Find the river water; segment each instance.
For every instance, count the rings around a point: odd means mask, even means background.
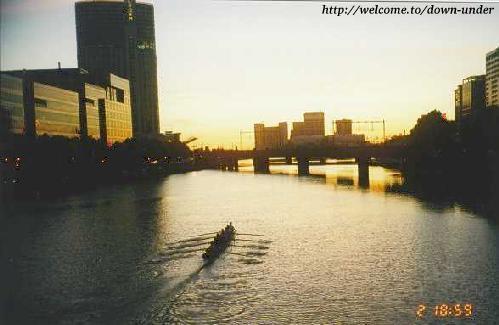
[[[2,272],[5,321],[9,324],[114,324],[139,323],[327,324],[334,323],[357,324],[461,323],[466,324],[492,324],[499,320],[499,229],[496,221],[476,215],[453,203],[421,201],[409,195],[390,192],[385,189],[404,182],[398,172],[380,167],[369,167],[369,184],[359,184],[356,165],[311,166],[311,176],[296,177],[296,166],[271,166],[272,175],[253,174],[250,167],[242,167],[239,172],[204,171],[172,176],[159,180],[105,188],[56,200],[12,203],[1,210],[4,223]],[[235,245],[213,264],[203,267],[201,253],[215,232],[231,220],[239,232]],[[432,314],[434,304],[472,304],[472,317],[437,317]],[[422,319],[415,316],[419,304],[427,306]]]

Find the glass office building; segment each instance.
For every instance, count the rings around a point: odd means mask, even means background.
[[[131,109],[130,88],[128,80],[109,74],[106,84],[109,84],[106,88],[106,95],[104,99],[99,99],[100,133],[101,139],[110,146],[115,142],[121,142],[132,137],[132,120]]]
[[[97,0],[95,1],[80,1],[75,4],[78,62],[78,66],[88,71],[92,74],[109,73],[128,79],[130,83],[130,97],[131,102],[133,131],[134,136],[159,133],[159,115],[157,81],[157,65],[154,20],[154,9],[152,5],[133,1],[113,1]]]
[[[79,105],[78,94],[79,93],[35,82],[33,84],[33,103],[35,122],[36,135],[57,135],[69,137],[80,137]]]
[[[85,113],[86,135],[90,138],[96,139],[100,139],[101,132],[100,131],[99,103],[99,99],[103,99],[106,97],[106,93],[105,89],[99,86],[94,85],[85,83],[84,86],[84,94],[83,103],[85,106]]]
[[[81,137],[90,137],[96,139],[100,138],[98,106],[98,98],[105,98],[105,89],[96,85],[90,83],[90,76],[88,72],[83,69],[73,68],[69,68],[63,69],[59,68],[57,69],[18,70],[9,71],[5,72],[16,77],[25,79],[26,83],[34,82],[76,92],[79,96],[79,131]],[[27,89],[28,94],[27,98],[29,99],[29,89]],[[27,106],[30,106],[28,101]]]
[[[494,50],[487,53],[486,56],[486,103],[487,107],[494,108],[499,108],[499,47]]]
[[[486,106],[485,101],[485,75],[478,75],[469,77],[463,80],[462,84],[461,93],[461,107],[460,118],[464,119],[468,117],[473,113],[485,109]]]
[[[2,131],[6,131],[17,134],[24,134],[25,130],[24,103],[23,105],[23,80],[3,73],[0,76],[0,127]]]
[[[89,74],[86,70],[77,68],[63,69],[25,70],[5,71],[7,80],[17,80],[17,92],[21,97],[17,101],[21,110],[24,106],[24,119],[32,131],[26,133],[40,135],[61,135],[69,137],[87,137],[95,139],[100,139],[105,143],[110,144],[123,141],[128,138],[132,137],[132,118],[130,88],[128,80],[109,73]],[[5,83],[6,88],[16,88],[11,83]]]

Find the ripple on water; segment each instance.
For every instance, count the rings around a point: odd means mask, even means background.
[[[264,262],[263,258],[268,253],[270,241],[266,240],[249,240],[250,244],[234,245],[222,256],[213,263],[200,268],[172,287],[163,297],[156,300],[156,307],[150,311],[143,323],[185,323],[190,324],[205,323],[228,323],[247,318],[247,314],[251,307],[259,301],[259,292],[253,282],[258,280],[261,273],[259,265]],[[190,252],[197,250],[189,247],[199,247],[203,246],[204,235],[189,239],[170,243],[160,256],[150,261],[156,263],[163,263],[166,267],[169,261],[164,257],[175,258],[180,257],[186,250]]]
[[[195,324],[200,322],[205,323],[223,323],[232,322],[243,317],[253,304],[257,303],[259,299],[257,289],[251,285],[252,272],[232,272],[224,268],[220,274],[205,274],[189,287],[169,306],[169,313],[168,318],[161,320],[168,322],[182,322]]]

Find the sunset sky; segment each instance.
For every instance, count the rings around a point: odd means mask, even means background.
[[[251,130],[253,123],[260,122],[270,125],[279,122],[301,120],[304,111],[324,111],[326,115],[326,133],[331,132],[332,119],[349,118],[356,120],[386,119],[388,135],[408,132],[420,115],[436,108],[454,118],[453,91],[460,80],[468,76],[485,73],[485,54],[499,46],[499,4],[486,4],[495,7],[493,15],[456,16],[343,16],[321,15],[322,2],[274,2],[154,0],[155,9],[161,129],[182,132],[182,137],[197,136],[197,145],[239,145],[239,130]],[[55,68],[59,60],[64,67],[77,67],[74,15],[74,0],[1,0],[1,69]],[[252,145],[247,136],[242,144],[246,147]]]

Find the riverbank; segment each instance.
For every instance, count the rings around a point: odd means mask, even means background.
[[[53,136],[43,136],[32,138],[15,135],[11,135],[0,142],[0,196],[7,199],[42,197],[61,195],[94,189],[98,187],[114,184],[123,184],[145,179],[163,177],[171,174],[188,172],[199,168],[195,163],[190,150],[186,145],[180,142],[167,142],[154,138],[129,139],[122,143],[116,143],[112,146],[108,147],[97,141],[89,139],[84,140]]]
[[[7,202],[13,200],[17,200],[21,201],[35,199],[45,199],[61,197],[90,191],[94,191],[98,189],[118,185],[123,185],[144,182],[154,179],[161,179],[174,174],[182,174],[192,172],[200,169],[191,164],[184,163],[165,167],[149,168],[145,168],[139,171],[122,171],[119,174],[115,173],[104,177],[100,177],[98,181],[94,179],[82,177],[69,179],[67,178],[56,183],[49,183],[45,186],[34,186],[31,184],[26,184],[21,180],[15,178],[3,181],[0,191],[0,200]]]

